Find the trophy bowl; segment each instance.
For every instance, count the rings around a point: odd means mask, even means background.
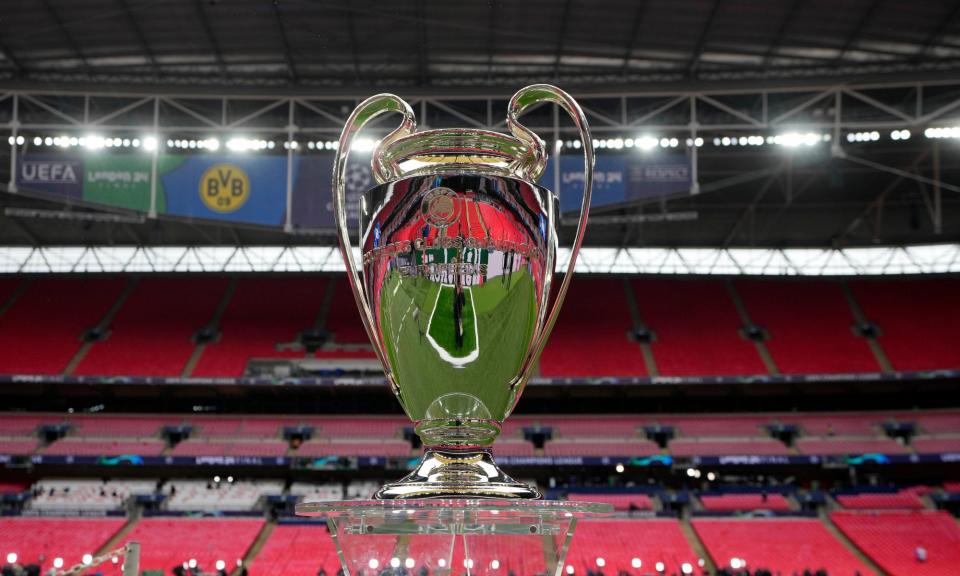
[[[380,488],[375,499],[452,498],[542,498],[535,488],[508,477],[494,462],[491,449],[504,421],[517,403],[554,324],[570,281],[586,224],[591,192],[593,161],[592,140],[584,113],[570,95],[551,85],[535,85],[519,90],[510,101],[506,122],[511,134],[473,129],[452,129],[417,132],[412,108],[397,96],[383,93],[365,100],[352,112],[340,138],[333,176],[334,208],[341,250],[362,320],[389,383],[425,447],[424,456],[409,476]],[[557,288],[552,288],[558,248],[559,204],[557,195],[537,183],[548,161],[543,141],[517,120],[524,112],[541,103],[555,103],[570,115],[580,133],[584,154],[584,193],[578,225],[566,273]],[[389,111],[402,115],[401,125],[381,140],[371,155],[376,185],[361,197],[359,229],[360,267],[355,260],[346,213],[345,175],[351,147],[361,128],[374,118]]]

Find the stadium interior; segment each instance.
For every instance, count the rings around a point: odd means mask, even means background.
[[[349,285],[335,235],[330,178],[340,133],[353,106],[374,93],[393,92],[410,101],[422,127],[502,130],[509,95],[529,83],[554,83],[578,98],[594,132],[587,144],[554,104],[534,108],[523,120],[547,142],[551,158],[540,184],[560,194],[559,272],[568,262],[583,185],[583,147],[596,148],[594,198],[583,248],[557,323],[514,412],[493,447],[499,465],[554,500],[610,503],[613,517],[578,524],[561,573],[549,573],[536,535],[453,549],[449,567],[399,538],[378,540],[368,576],[470,576],[475,564],[501,576],[710,575],[948,576],[960,574],[960,6],[956,1],[832,0],[491,0],[487,2],[246,0],[24,0],[5,3],[0,16],[0,566],[3,576],[122,576],[124,543],[138,541],[143,576],[333,576],[344,571],[324,519],[297,517],[293,506],[305,500],[363,500],[416,465],[424,447],[385,379]],[[373,122],[347,171],[350,202],[373,184],[369,155],[394,120]],[[236,198],[203,194],[211,173],[240,172]]]

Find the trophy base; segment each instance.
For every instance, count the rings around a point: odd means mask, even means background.
[[[378,500],[443,498],[542,499],[542,495],[536,488],[515,480],[502,471],[495,462],[489,449],[444,449],[428,448],[413,472],[399,481],[385,485],[373,497]]]

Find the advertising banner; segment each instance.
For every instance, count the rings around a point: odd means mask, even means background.
[[[292,206],[292,226],[298,229],[330,229],[335,227],[333,208],[332,177],[334,156],[307,156],[301,159],[295,183]],[[359,201],[361,196],[375,184],[368,157],[359,156],[348,163],[345,183],[347,215],[348,221],[353,226],[358,220]]]

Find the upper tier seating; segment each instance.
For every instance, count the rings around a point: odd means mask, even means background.
[[[831,514],[831,519],[848,538],[891,576],[955,576],[960,562],[960,529],[955,519],[945,512],[880,512],[864,513],[839,511]],[[927,560],[921,563],[916,560],[915,552],[919,546],[927,551]]]
[[[673,519],[656,519],[640,521],[624,520],[584,522],[578,525],[567,559],[567,565],[573,566],[575,574],[585,575],[588,569],[597,570],[597,558],[603,558],[603,573],[616,575],[621,569],[630,573],[655,574],[656,563],[662,562],[665,574],[680,574],[684,563],[696,568],[698,559],[681,530],[679,522]],[[638,570],[631,565],[634,558],[640,561],[642,569]]]
[[[237,566],[237,561],[243,559],[265,523],[262,519],[184,518],[171,518],[153,517],[141,519],[121,542],[137,541],[141,544],[140,571],[155,570],[168,574],[172,568],[193,559],[197,560],[197,566],[204,574],[214,574],[217,560],[223,560],[228,571]],[[106,564],[100,567],[106,576],[120,576],[119,565]]]
[[[276,525],[263,547],[248,567],[251,574],[271,574],[287,576],[316,576],[321,569],[329,575],[337,574],[340,568],[340,564],[334,543],[324,523],[315,522],[310,524],[286,523]]]
[[[684,437],[749,437],[766,436],[767,432],[763,429],[764,425],[770,422],[770,418],[765,416],[738,415],[734,416],[705,414],[690,416],[675,416],[665,415],[656,417],[659,424],[673,426]]]
[[[212,319],[214,312],[228,285],[226,277],[203,278],[173,277],[169,278],[145,278],[140,281],[111,322],[109,338],[93,345],[74,372],[78,375],[134,374],[148,376],[180,376],[195,347],[191,339],[194,333]]]
[[[691,439],[679,438],[670,442],[668,447],[673,456],[711,456],[734,455],[786,455],[791,452],[783,443],[771,438],[745,439],[740,438],[722,439]]]
[[[293,482],[289,489],[289,494],[302,497],[302,499],[307,501],[330,500],[342,500],[344,497],[344,487],[340,484],[317,484],[301,482]]]
[[[739,280],[734,283],[753,322],[766,329],[770,337],[765,343],[780,371],[786,374],[840,373],[851,372],[878,372],[880,368],[873,356],[865,339],[855,337],[851,329],[855,319],[839,284],[831,282],[804,280],[800,282],[789,280]]]
[[[67,437],[52,444],[41,450],[42,454],[64,456],[115,456],[126,455],[155,456],[160,454],[165,449],[165,442],[159,439],[127,440],[119,438],[112,439],[102,438],[90,440]]]
[[[348,283],[345,277],[340,276],[335,278],[333,286],[329,289],[334,290],[330,308],[327,313],[325,324],[328,331],[332,333],[334,340],[337,344],[368,344],[369,340],[360,318],[360,314]]]
[[[0,438],[0,454],[25,455],[32,454],[38,446],[38,439],[12,438]]]
[[[733,558],[745,560],[748,568],[765,568],[776,574],[798,574],[823,568],[832,576],[853,576],[872,573],[829,532],[820,520],[803,518],[777,519],[731,519],[697,518],[692,521],[693,527],[718,567],[729,567]]]
[[[852,282],[851,287],[867,318],[878,325],[882,333],[879,340],[895,370],[925,370],[951,368],[960,368],[960,347],[956,343],[956,330],[960,323],[960,308],[957,304],[957,295],[960,291],[960,278],[922,278],[918,279],[888,279]]]
[[[883,453],[898,454],[907,452],[903,445],[891,438],[832,437],[801,437],[796,442],[796,447],[802,454],[827,455],[842,455],[872,453]]]
[[[11,552],[16,553],[20,564],[38,564],[43,574],[52,569],[55,558],[62,558],[64,568],[80,563],[85,554],[95,554],[127,521],[122,518],[52,518],[2,517],[0,521],[0,543],[3,555],[1,561],[5,561],[6,555]]]
[[[95,326],[106,314],[122,293],[127,280],[122,277],[101,278],[97,277],[51,277],[33,280],[29,287],[0,318],[0,374],[61,374],[82,345],[81,337],[86,330]]]
[[[601,278],[577,278],[571,284],[558,320],[540,360],[540,374],[547,377],[576,376],[641,376],[647,373],[640,346],[629,340],[627,335],[633,327],[622,280]]]
[[[579,493],[572,492],[567,495],[567,501],[597,502],[606,503],[613,505],[615,510],[620,511],[641,510],[648,511],[654,509],[653,501],[649,495],[640,493],[624,494]]]
[[[185,511],[247,511],[254,510],[261,496],[282,494],[284,486],[283,480],[250,480],[230,482],[209,482],[201,480],[172,480],[163,487],[163,493],[168,495],[167,506],[168,510]]]
[[[709,511],[736,511],[759,510],[790,511],[790,504],[782,494],[776,493],[768,494],[739,494],[705,495],[699,497],[705,509]]]
[[[48,512],[81,510],[100,511],[122,509],[126,501],[130,496],[138,494],[150,494],[155,492],[157,482],[153,480],[116,480],[48,479],[37,482],[33,487],[35,495],[30,504],[31,508]]]
[[[655,443],[645,439],[633,439],[629,441],[611,441],[605,442],[597,441],[593,442],[587,441],[552,441],[545,444],[544,454],[554,456],[647,456],[659,453],[660,449]],[[497,450],[501,445],[497,443]]]
[[[238,280],[236,288],[219,323],[220,340],[206,345],[192,375],[199,377],[225,376],[238,377],[243,375],[250,358],[303,358],[304,352],[297,343],[301,332],[314,326],[322,306],[324,291],[328,282],[327,278],[311,277],[292,277],[288,278],[246,278]]]
[[[656,335],[652,348],[658,369],[661,375],[680,376],[749,374],[765,374],[767,371],[753,343],[739,335],[742,323],[722,281],[717,280],[645,278],[631,281],[641,319]]]
[[[844,508],[865,510],[888,509],[921,509],[925,506],[918,498],[916,494],[908,492],[901,492],[899,493],[867,493],[857,494],[839,495],[835,498]]]

